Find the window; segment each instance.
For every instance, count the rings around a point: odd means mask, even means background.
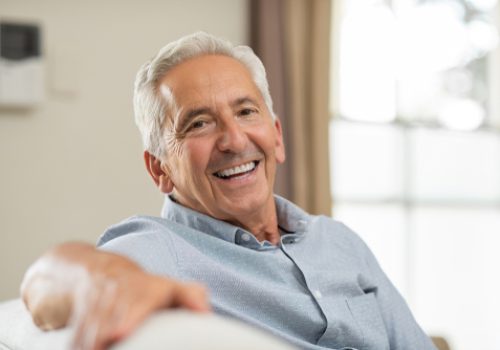
[[[500,301],[495,292],[500,284],[500,227],[500,120],[498,104],[500,100],[500,59],[498,51],[498,6],[496,0],[342,0],[335,3],[333,24],[332,117],[330,132],[333,216],[349,225],[362,236],[371,247],[384,269],[407,300],[419,322],[428,333],[446,336],[454,349],[500,348],[500,321],[496,314],[500,308]]]

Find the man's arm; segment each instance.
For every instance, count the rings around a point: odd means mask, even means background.
[[[207,312],[210,308],[205,290],[201,285],[185,283],[147,273],[131,260],[119,255],[97,250],[91,245],[83,243],[65,243],[50,250],[35,262],[26,272],[21,288],[22,298],[38,327],[47,330],[60,328],[72,323],[76,326],[75,341],[75,348],[92,349],[102,349],[128,335],[152,312],[159,309],[173,307],[184,307],[194,311]]]
[[[429,336],[425,334],[414,318],[406,302],[381,268],[376,258],[366,245],[363,243],[365,251],[364,255],[370,276],[376,280],[377,286],[376,297],[379,303],[379,309],[384,320],[391,349],[413,349],[424,350],[436,349]]]

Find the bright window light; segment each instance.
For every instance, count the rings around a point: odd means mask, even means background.
[[[499,299],[496,292],[500,286],[498,249],[500,242],[500,125],[491,111],[500,109],[500,66],[499,31],[500,10],[497,0],[338,0],[334,9],[334,45],[332,85],[332,105],[335,109],[330,126],[331,185],[333,202],[332,216],[352,227],[370,246],[383,268],[407,300],[417,320],[428,334],[446,337],[453,350],[500,349]]]

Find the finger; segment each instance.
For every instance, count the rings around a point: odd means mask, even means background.
[[[105,345],[109,345],[126,337],[155,310],[166,307],[171,307],[174,292],[173,283],[164,278],[141,273],[141,274],[127,276],[127,280],[122,280],[114,294],[112,307],[109,312],[105,316],[106,322],[98,332],[96,340],[96,348]]]
[[[97,333],[96,313],[99,309],[97,306],[98,294],[95,289],[87,286],[80,290],[74,301],[75,309],[71,321],[74,328],[74,333],[71,348],[77,350],[87,350],[92,349],[95,339],[96,331]]]
[[[75,323],[76,332],[73,341],[73,348],[80,350],[101,349],[107,341],[112,330],[116,325],[118,317],[117,312],[124,307],[120,305],[120,299],[116,299],[117,291],[116,284],[112,281],[96,278],[94,284],[77,302],[81,309],[76,312]]]
[[[205,287],[199,284],[195,283],[185,283],[181,284],[178,284],[177,288],[174,291],[173,300],[172,302],[175,306],[184,307],[193,311],[202,312],[210,312],[211,310],[207,291]]]
[[[125,316],[121,317],[121,321],[110,338],[114,341],[120,340],[127,336],[134,330],[154,311],[160,309],[176,307],[185,307],[194,311],[202,312],[206,312],[210,310],[205,289],[197,284],[187,284],[156,276],[148,275],[144,285],[148,287],[141,289],[141,294],[135,296],[136,299],[128,310]]]
[[[94,343],[92,349],[104,349],[115,341],[113,334],[120,326],[121,320],[125,318],[129,307],[127,300],[120,297],[117,284],[109,281],[103,288],[98,304],[99,310],[96,314],[98,318],[93,322],[98,325],[98,327],[93,340]]]
[[[128,301],[128,307],[120,308],[120,313],[116,315],[117,321],[116,325],[110,334],[109,339],[113,342],[121,340],[130,334],[152,313],[156,310],[163,308],[172,306],[172,301],[173,289],[167,289],[164,295],[166,301],[163,305],[153,299],[155,299],[155,293],[144,293],[139,296],[135,295],[133,299],[130,295]]]
[[[78,343],[74,344],[74,348],[78,350],[91,350],[95,349],[96,342],[96,338],[98,330],[99,325],[96,323],[90,323],[83,328],[80,332],[80,336],[78,340]]]

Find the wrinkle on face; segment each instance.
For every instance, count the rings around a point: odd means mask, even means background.
[[[162,124],[164,140],[166,146],[164,154],[162,156],[165,160],[168,156],[168,154],[172,154],[177,157],[180,157],[182,150],[182,141],[186,136],[185,132],[179,131],[179,124],[182,108],[178,107],[171,89],[163,83],[160,87],[160,92],[165,101],[169,101],[166,107],[164,125]],[[169,110],[173,113],[168,113]]]

